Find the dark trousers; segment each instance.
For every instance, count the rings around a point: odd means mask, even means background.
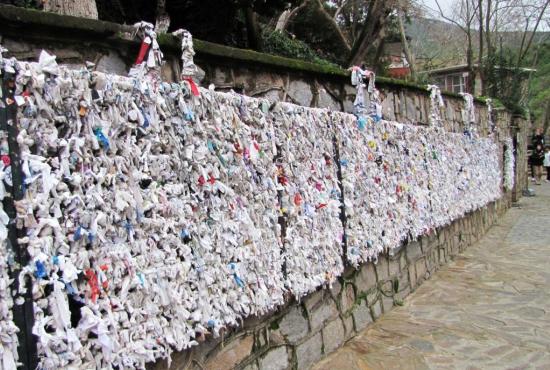
[[[547,172],[547,176],[546,178],[549,182],[550,180],[550,167],[545,167]]]

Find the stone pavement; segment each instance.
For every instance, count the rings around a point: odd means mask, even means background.
[[[536,197],[520,199],[520,208],[514,207],[478,242],[441,269],[404,300],[404,305],[389,312],[338,350],[314,366],[314,370],[402,369],[550,369],[550,184],[545,183],[541,186],[532,186],[537,193]]]

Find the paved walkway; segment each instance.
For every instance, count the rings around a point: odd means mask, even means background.
[[[531,186],[538,192],[536,197],[520,199],[520,208],[512,208],[500,222],[492,228],[480,242],[470,247],[453,262],[442,268],[405,300],[404,306],[396,308],[337,351],[315,366],[314,370],[395,369],[550,369],[550,184],[545,183],[541,186]]]

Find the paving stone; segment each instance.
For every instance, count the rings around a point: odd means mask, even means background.
[[[271,350],[259,360],[260,370],[286,370],[289,366],[288,352],[286,347],[282,346],[283,347],[278,347]]]
[[[296,352],[297,368],[301,370],[306,370],[317,361],[321,358],[322,354],[322,338],[321,331],[315,335],[307,340],[296,348]]]
[[[279,324],[279,329],[281,334],[285,336],[290,344],[294,344],[307,336],[308,334],[309,327],[307,318],[304,315],[303,310],[301,306],[296,306],[291,308],[287,314],[283,317]]]

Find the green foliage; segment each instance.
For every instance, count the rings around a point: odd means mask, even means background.
[[[530,85],[530,97],[529,106],[534,118],[538,125],[548,127],[550,119],[547,112],[550,102],[550,43],[547,43],[540,46],[538,51],[536,67],[537,70],[532,77]]]
[[[41,3],[40,1],[32,0],[0,0],[0,4],[5,4],[14,5],[20,7],[28,8],[37,9],[41,8]]]
[[[336,67],[336,65],[324,59],[320,58],[314,50],[308,45],[302,41],[289,37],[288,35],[278,31],[265,30],[262,35],[263,39],[263,51],[266,53],[312,62],[317,64]]]

